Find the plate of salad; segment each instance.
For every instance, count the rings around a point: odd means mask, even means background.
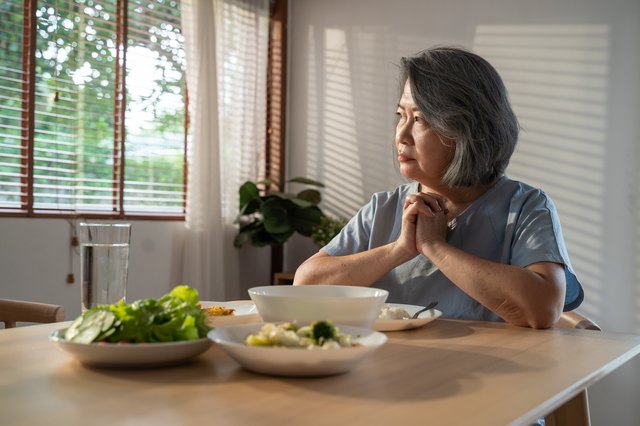
[[[70,354],[83,364],[92,366],[107,367],[145,368],[177,364],[191,360],[208,349],[212,342],[206,337],[209,329],[205,323],[207,315],[198,305],[199,296],[196,290],[187,286],[177,286],[169,293],[157,299],[142,299],[129,304],[123,301],[112,305],[100,305],[86,311],[74,320],[69,327],[54,331],[49,338],[62,350]]]

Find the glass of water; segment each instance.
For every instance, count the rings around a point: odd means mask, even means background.
[[[126,291],[130,243],[131,225],[127,223],[80,223],[79,228],[81,252],[80,256],[81,292],[82,311],[92,308],[100,304],[114,304],[122,299],[126,299]]]

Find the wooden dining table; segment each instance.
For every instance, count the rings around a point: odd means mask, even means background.
[[[141,369],[109,369],[84,366],[47,339],[50,333],[69,324],[61,323],[28,326],[0,331],[0,425],[50,425],[98,424],[137,425],[393,425],[418,424],[441,425],[527,425],[557,409],[585,389],[635,356],[640,352],[640,336],[571,329],[532,330],[499,323],[438,319],[416,330],[387,332],[388,342],[344,375],[313,378],[288,378],[257,374],[245,370],[216,345],[188,363],[169,367]]]

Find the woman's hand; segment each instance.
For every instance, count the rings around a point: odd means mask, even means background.
[[[416,233],[417,218],[420,213],[420,207],[418,203],[409,201],[408,197],[403,208],[401,233],[394,246],[399,250],[408,254],[412,253],[417,256]]]
[[[445,206],[445,199],[437,194],[429,193],[416,193],[408,196],[405,202],[403,218],[403,230],[400,238],[408,243],[412,243],[415,250],[419,252],[423,251],[422,247],[437,242],[446,240],[447,222],[447,210]]]

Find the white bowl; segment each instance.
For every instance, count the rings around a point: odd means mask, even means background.
[[[204,338],[195,340],[155,343],[91,343],[87,344],[68,341],[64,338],[65,329],[59,329],[50,334],[49,339],[57,344],[60,349],[68,353],[83,364],[97,367],[120,368],[146,368],[166,366],[182,363],[188,361],[209,349],[212,343],[210,339]]]
[[[244,368],[254,372],[282,376],[307,377],[333,375],[348,372],[377,349],[386,343],[387,337],[383,334],[369,329],[339,325],[340,331],[351,335],[353,340],[358,346],[333,349],[312,349],[277,347],[249,346],[244,343],[248,334],[258,332],[263,324],[250,324],[246,325],[237,325],[211,330],[207,336],[218,345]]]
[[[335,323],[358,327],[371,328],[388,296],[388,291],[369,287],[329,285],[306,285],[302,286],[283,285],[279,286],[267,286],[250,288],[248,292],[250,297],[254,302],[262,319],[267,322],[296,321],[302,323],[307,323],[318,320],[329,320]]]

